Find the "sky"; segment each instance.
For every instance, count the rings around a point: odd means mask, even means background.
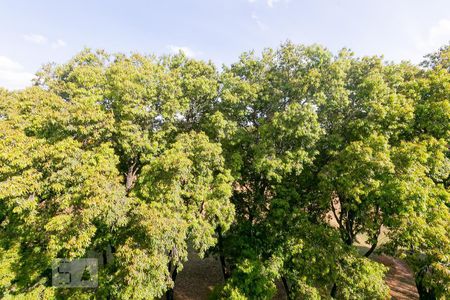
[[[239,0],[174,0],[154,1],[132,0],[123,1],[111,0],[27,0],[0,0],[0,87],[11,89],[20,89],[30,85],[35,72],[44,64],[50,62],[63,63],[85,47],[105,49],[109,52],[156,54],[174,53],[183,50],[187,55],[198,59],[211,60],[219,65],[234,63],[242,52],[252,50],[259,52],[268,47],[275,47],[288,40],[301,44],[320,43],[335,53],[344,47],[349,48],[359,55],[382,55],[389,61],[409,60],[417,64],[425,54],[432,52],[450,41],[450,0]]]

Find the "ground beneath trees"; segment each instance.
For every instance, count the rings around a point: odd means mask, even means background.
[[[207,300],[214,287],[215,286],[224,283],[219,260],[213,257],[208,257],[204,259],[200,259],[195,253],[190,253],[189,259],[184,268],[179,274],[176,281],[175,294],[175,299],[180,300]],[[389,267],[389,271],[387,274],[386,281],[390,288],[392,299],[401,300],[412,300],[419,299],[412,272],[404,262],[385,255],[371,257],[376,261],[380,262]],[[278,293],[273,300],[287,299],[282,286],[280,283],[278,286]]]
[[[216,285],[221,285],[224,281],[219,260],[211,256],[200,260],[199,256],[193,253],[189,253],[188,260],[183,269],[178,275],[176,281],[174,292],[175,292],[175,299],[180,300],[189,300],[193,299],[197,300],[208,299],[208,296]]]
[[[386,276],[386,282],[390,288],[391,292],[392,299],[401,300],[414,300],[419,298],[412,271],[405,262],[391,257],[389,256],[382,255],[378,256],[373,257],[374,260],[383,264],[390,268]]]

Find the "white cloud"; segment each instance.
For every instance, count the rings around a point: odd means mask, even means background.
[[[9,58],[4,56],[0,56],[0,87],[5,87],[9,89],[20,89],[30,85],[31,81],[34,76],[33,74],[25,71],[22,65],[14,61]]]
[[[273,7],[274,3],[279,2],[279,0],[267,0],[266,2],[269,7]]]
[[[45,36],[37,34],[29,34],[27,35],[23,35],[24,40],[25,40],[32,43],[39,44],[43,44],[47,43],[48,39]]]
[[[60,39],[58,39],[58,40],[52,43],[52,47],[55,48],[59,48],[67,46],[67,44],[64,40]]]
[[[427,53],[435,51],[440,47],[450,42],[450,19],[441,19],[437,24],[430,28],[425,37],[420,37],[417,41],[417,46],[420,51]]]
[[[7,70],[13,70],[15,71],[23,69],[23,67],[18,63],[4,56],[0,56],[0,69]]]
[[[254,20],[258,27],[262,30],[263,30],[263,31],[268,29],[267,25],[262,22],[256,14],[256,13],[253,12],[251,16],[252,20]]]
[[[197,52],[186,46],[182,46],[168,45],[167,47],[170,51],[171,52],[175,54],[179,53],[180,51],[184,53],[186,56],[191,58],[196,57],[202,54],[201,52]]]
[[[283,1],[287,3],[291,0],[265,0],[266,5],[270,8],[273,8],[276,3]],[[258,0],[246,0],[250,3],[254,3]]]
[[[28,42],[30,42],[36,44],[44,45],[49,43],[49,39],[46,37],[42,35],[38,34],[26,34],[28,35],[23,35],[23,39]],[[56,41],[51,42],[51,44],[50,44],[52,48],[61,48],[67,46],[67,44],[65,41],[61,39],[57,39]]]

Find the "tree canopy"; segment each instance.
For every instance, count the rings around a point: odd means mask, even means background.
[[[20,91],[0,90],[0,295],[7,299],[105,299],[155,299],[165,295],[172,300],[177,273],[182,271],[189,251],[220,257],[225,283],[217,287],[212,296],[219,299],[271,299],[281,281],[289,299],[387,299],[390,291],[384,281],[386,268],[368,258],[375,250],[408,260],[414,270],[419,293],[423,299],[445,299],[450,296],[450,147],[450,91],[449,46],[425,57],[423,64],[385,62],[382,57],[357,57],[346,48],[335,55],[321,45],[304,46],[286,42],[277,49],[267,49],[259,56],[252,52],[243,53],[236,62],[219,70],[213,63],[189,58],[182,53],[160,57],[137,54],[109,54],[104,51],[85,49],[65,64],[46,64],[36,75],[34,86]],[[88,257],[90,252],[104,253],[110,248],[114,259],[103,265],[99,274],[99,287],[95,289],[64,289],[52,287],[50,267],[53,259]],[[387,236],[386,242],[379,241],[382,234]],[[369,245],[361,254],[361,244]]]

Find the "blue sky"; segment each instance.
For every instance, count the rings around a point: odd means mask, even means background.
[[[450,41],[450,0],[269,0],[171,0],[163,1],[69,0],[49,1],[0,0],[0,86],[15,89],[28,86],[33,75],[45,62],[64,62],[84,47],[101,48],[111,52],[171,53],[183,48],[188,55],[201,59],[210,59],[218,64],[235,62],[241,52],[253,49],[259,51],[266,47],[274,47],[287,40],[302,44],[320,43],[335,52],[344,47],[350,48],[358,55],[384,54],[385,59],[397,61],[404,59],[419,62],[422,56]]]

